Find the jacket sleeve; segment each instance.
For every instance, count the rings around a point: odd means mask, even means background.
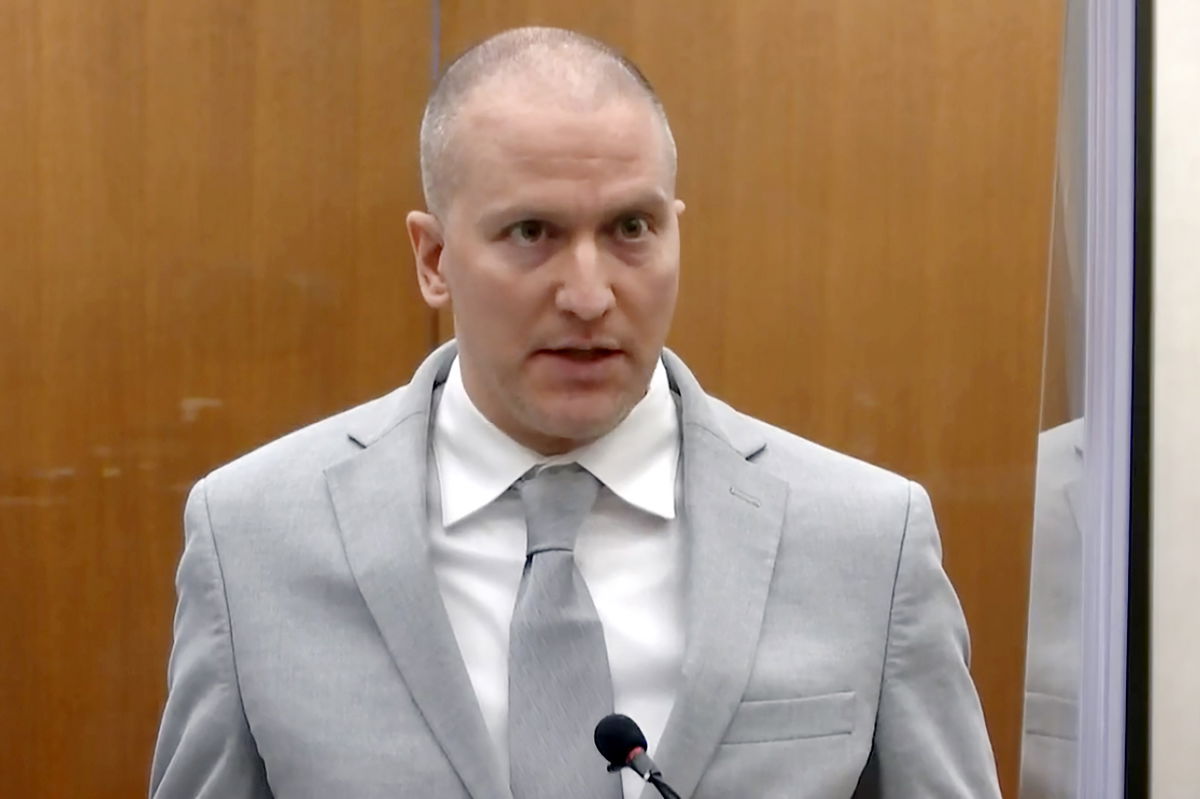
[[[967,629],[961,606],[941,563],[941,547],[928,495],[920,486],[910,482],[909,506],[895,580],[873,754],[878,773],[879,795],[888,799],[1000,799],[994,759],[978,697],[968,669],[969,646]]]
[[[176,579],[178,600],[174,626],[174,641],[168,669],[168,693],[153,761],[150,789],[151,799],[268,799],[272,795],[241,703],[224,583],[210,519],[205,481],[194,486],[185,509],[185,544]]]

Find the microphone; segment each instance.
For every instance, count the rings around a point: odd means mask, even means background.
[[[680,799],[679,795],[661,779],[662,773],[646,752],[647,744],[646,738],[636,723],[626,715],[611,714],[601,719],[594,730],[594,742],[600,753],[609,763],[608,772],[617,772],[626,767],[632,768],[643,780],[654,785],[664,799]]]

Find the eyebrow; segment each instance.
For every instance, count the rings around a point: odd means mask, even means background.
[[[527,219],[545,220],[553,222],[558,215],[533,202],[518,202],[511,205],[497,207],[484,212],[480,218],[480,225],[489,228],[504,222],[515,222]],[[603,218],[610,219],[635,210],[651,210],[659,214],[664,213],[669,204],[669,199],[664,191],[659,188],[638,193],[606,206],[603,213]]]
[[[632,210],[651,209],[661,212],[669,207],[669,199],[661,188],[638,193],[628,200],[613,205],[607,216],[616,216]]]

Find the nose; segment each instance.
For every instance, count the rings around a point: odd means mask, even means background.
[[[584,321],[594,321],[603,317],[613,306],[615,299],[608,273],[595,242],[589,239],[577,243],[562,255],[568,260],[564,265],[563,276],[556,294],[556,304],[559,310],[573,315]]]

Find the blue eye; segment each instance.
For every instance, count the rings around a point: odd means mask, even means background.
[[[513,242],[522,245],[531,245],[542,241],[548,234],[545,223],[535,220],[524,220],[515,224],[509,229],[508,236]]]

